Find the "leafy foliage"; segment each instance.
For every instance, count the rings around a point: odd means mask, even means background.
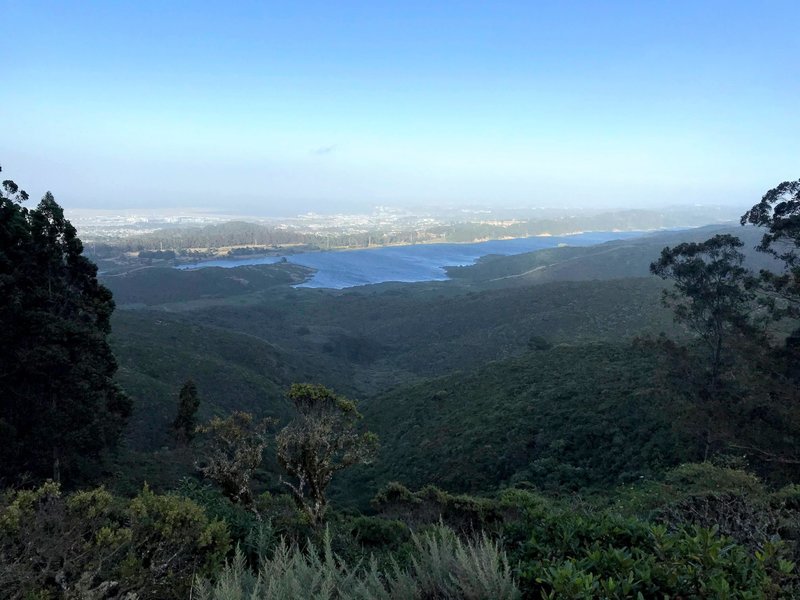
[[[356,429],[356,423],[361,417],[352,401],[334,394],[331,390],[320,385],[306,384],[294,384],[289,391],[289,397],[296,409],[298,416],[277,435],[277,451],[279,463],[296,482],[285,481],[301,509],[305,512],[312,523],[319,524],[324,518],[328,503],[326,490],[335,474],[348,467],[369,462],[377,446],[377,436],[371,433],[359,433]]]
[[[800,180],[784,182],[765,193],[762,200],[741,217],[742,225],[750,223],[767,229],[757,249],[777,258],[785,263],[785,273],[776,275],[768,271],[762,271],[761,276],[765,288],[787,301],[788,315],[800,316]]]
[[[717,535],[715,530],[696,528],[669,532],[666,527],[607,515],[582,515],[571,512],[551,516],[539,524],[535,524],[529,540],[522,548],[521,578],[523,586],[533,592],[530,597],[591,599],[596,598],[752,598],[779,597],[780,590],[774,581],[793,572],[793,564],[778,557],[778,548],[771,547],[757,556],[750,555],[745,548]],[[770,574],[774,571],[781,573],[773,579]]]
[[[701,243],[684,243],[672,248],[664,248],[658,261],[651,264],[651,271],[661,277],[675,281],[675,290],[665,290],[664,294],[668,305],[673,308],[676,319],[689,326],[709,347],[713,355],[712,361],[716,366],[721,359],[721,347],[732,332],[751,332],[749,318],[754,295],[746,285],[749,272],[743,266],[744,256],[739,250],[743,245],[742,240],[730,235],[717,235]]]
[[[725,442],[736,448],[745,449],[764,461],[786,464],[800,464],[798,459],[770,449],[774,441],[767,442],[763,437],[787,437],[787,429],[800,433],[794,407],[798,391],[786,367],[786,362],[793,362],[791,353],[772,349],[769,337],[758,323],[766,324],[769,314],[757,316],[757,305],[766,306],[775,318],[787,316],[786,310],[777,309],[774,299],[764,298],[763,289],[774,290],[774,277],[771,271],[762,271],[761,286],[744,266],[744,256],[739,250],[743,245],[740,239],[729,235],[718,235],[701,243],[685,243],[663,250],[660,259],[651,265],[652,273],[675,281],[675,289],[665,291],[665,302],[672,306],[676,320],[688,325],[701,344],[683,347],[664,343],[666,361],[677,375],[676,380],[684,379],[691,383],[685,390],[696,399],[692,416],[701,424],[698,428],[704,440],[703,460],[709,459],[715,443]],[[766,234],[760,249],[768,251],[777,238]],[[774,256],[788,261],[787,269],[793,259],[793,250],[781,255],[772,250]],[[773,426],[764,428],[760,414],[772,414]],[[764,215],[760,204],[750,213],[757,222]],[[790,422],[790,427],[776,427],[778,414]],[[783,214],[787,207],[785,202],[776,208],[777,214]],[[704,352],[697,353],[698,346],[704,347]]]
[[[685,362],[696,383],[691,391],[698,400],[694,417],[705,423],[701,434],[704,439],[704,459],[708,458],[712,447],[714,422],[726,409],[731,400],[730,386],[724,386],[723,370],[733,371],[729,366],[736,360],[733,351],[737,341],[748,340],[755,345],[763,341],[758,334],[752,316],[755,305],[755,294],[750,284],[751,274],[743,267],[744,255],[738,250],[744,245],[740,239],[730,235],[717,235],[701,243],[684,243],[672,248],[664,248],[658,261],[651,264],[651,271],[662,278],[674,280],[675,288],[664,291],[664,302],[673,309],[676,320],[687,326],[700,340],[704,350],[699,356],[700,360]],[[676,358],[674,351],[669,357]]]
[[[480,506],[500,517],[481,531],[462,539],[441,523],[425,526],[417,519],[408,551],[395,550],[385,559],[354,554],[347,561],[333,551],[333,536],[326,531],[320,546],[310,542],[305,548],[279,541],[253,574],[242,553],[236,557],[214,584],[205,580],[197,586],[202,597],[213,599],[248,597],[281,598],[307,597],[336,598],[498,598],[508,597],[601,599],[626,598],[789,598],[796,590],[795,564],[787,557],[785,544],[774,537],[755,550],[718,533],[715,527],[707,528],[685,523],[657,523],[583,505],[561,505],[522,490],[507,490],[494,498],[472,499],[473,506]],[[441,507],[451,501],[469,510],[470,499],[438,492]],[[432,491],[411,492],[397,488],[389,493],[419,498],[432,497]],[[675,482],[690,476],[690,468],[675,474]],[[499,533],[502,543],[493,541]]]
[[[267,445],[266,430],[273,422],[266,419],[257,422],[250,413],[236,412],[226,418],[215,417],[207,424],[198,428],[198,432],[208,436],[202,463],[197,466],[204,476],[219,486],[226,497],[250,507],[254,501],[251,486],[251,480],[254,472],[262,462],[264,451]]]
[[[478,532],[496,529],[503,521],[506,516],[503,505],[486,498],[451,494],[431,485],[426,486],[417,492],[413,492],[398,482],[391,482],[381,489],[372,501],[372,505],[383,517],[400,520],[415,528],[442,523],[459,533],[473,535]]]
[[[210,521],[196,503],[175,495],[157,495],[146,488],[132,500],[117,499],[101,487],[64,496],[57,484],[50,482],[36,489],[5,493],[0,502],[0,587],[5,597],[13,599],[62,597],[69,598],[99,598],[122,597],[129,592],[140,598],[182,599],[187,596],[192,579],[197,574],[210,575],[220,567],[229,548],[227,528],[223,521]]]
[[[791,266],[797,262],[800,258],[797,253],[797,249],[800,245],[800,180],[783,182],[765,193],[760,202],[742,216],[741,221],[743,225],[749,223],[770,229],[762,238],[761,247],[762,251],[775,255]],[[787,242],[790,246],[781,250],[776,247],[782,242]]]

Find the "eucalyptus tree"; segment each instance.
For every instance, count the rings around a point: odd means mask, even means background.
[[[739,238],[731,235],[717,235],[701,243],[685,243],[663,249],[659,259],[650,265],[651,273],[673,282],[674,286],[664,291],[664,303],[673,310],[676,321],[684,325],[695,334],[700,343],[700,359],[684,361],[695,381],[695,391],[702,418],[703,457],[708,458],[713,438],[711,429],[719,428],[728,410],[724,400],[730,400],[730,386],[723,386],[723,371],[736,361],[735,348],[743,342],[751,342],[761,337],[752,317],[755,304],[755,293],[751,284],[752,274],[744,265],[743,244]]]
[[[673,309],[676,320],[685,325],[696,334],[706,347],[710,374],[709,385],[712,392],[716,389],[728,342],[735,336],[753,331],[752,312],[755,295],[749,282],[751,277],[750,271],[744,267],[744,255],[739,251],[743,244],[738,237],[727,235],[717,235],[701,243],[683,243],[671,248],[664,248],[658,261],[650,265],[651,272],[663,278],[674,281],[674,287],[664,291],[664,303]]]
[[[777,273],[763,269],[760,274],[760,284],[762,291],[776,299],[774,311],[776,317],[800,318],[800,179],[793,181],[786,181],[765,193],[760,202],[747,211],[741,218],[742,225],[752,224],[766,229],[757,250],[769,254],[784,263],[783,272]],[[800,344],[800,328],[795,333]]]
[[[771,349],[765,360],[759,389],[763,397],[761,413],[768,429],[773,432],[767,443],[751,444],[748,449],[764,461],[792,470],[791,474],[796,477],[800,464],[797,448],[800,444],[800,179],[782,182],[766,192],[760,201],[741,217],[741,225],[754,225],[765,230],[757,250],[772,256],[783,266],[781,270],[761,270],[757,282],[758,292],[770,309],[772,317],[781,324],[783,331],[791,330],[782,345]]]

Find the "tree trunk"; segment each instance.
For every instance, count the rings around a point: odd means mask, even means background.
[[[56,483],[60,483],[60,460],[57,448],[54,444],[53,449],[53,481]]]
[[[57,442],[54,441],[52,446],[53,466],[53,481],[60,484],[60,454],[59,454]],[[57,403],[55,395],[51,391],[51,405],[52,417],[56,414]]]

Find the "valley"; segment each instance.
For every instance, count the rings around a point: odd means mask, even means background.
[[[366,424],[373,426],[387,397],[401,398],[408,386],[478,369],[494,361],[522,360],[536,344],[592,350],[600,342],[621,350],[635,338],[661,334],[686,335],[674,324],[669,310],[661,306],[662,282],[648,274],[648,266],[664,245],[686,239],[701,239],[718,230],[707,229],[651,234],[583,247],[559,247],[508,256],[486,256],[470,267],[449,267],[447,281],[378,284],[335,290],[296,287],[303,268],[294,264],[249,265],[228,269],[211,268],[188,271],[155,268],[105,279],[119,305],[113,324],[112,343],[120,364],[120,382],[135,398],[135,410],[128,436],[131,447],[143,452],[167,444],[172,396],[183,381],[194,378],[203,397],[202,417],[240,409],[283,418],[289,413],[282,393],[292,381],[317,381],[359,400],[365,411]],[[757,266],[765,263],[762,255],[747,253]],[[389,471],[382,478],[401,478],[402,473]],[[755,246],[755,233],[748,240]]]

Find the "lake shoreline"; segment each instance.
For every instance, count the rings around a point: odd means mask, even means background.
[[[346,252],[330,250],[258,257],[222,258],[175,266],[178,270],[196,270],[208,268],[233,268],[249,266],[286,263],[306,267],[314,271],[310,278],[293,286],[297,288],[314,288],[341,289],[388,282],[409,283],[428,281],[445,281],[451,279],[447,268],[469,266],[489,255],[509,256],[564,246],[591,246],[615,240],[641,237],[650,231],[610,231],[606,232],[579,232],[561,236],[543,235],[468,243],[433,243],[397,245],[352,249]]]

